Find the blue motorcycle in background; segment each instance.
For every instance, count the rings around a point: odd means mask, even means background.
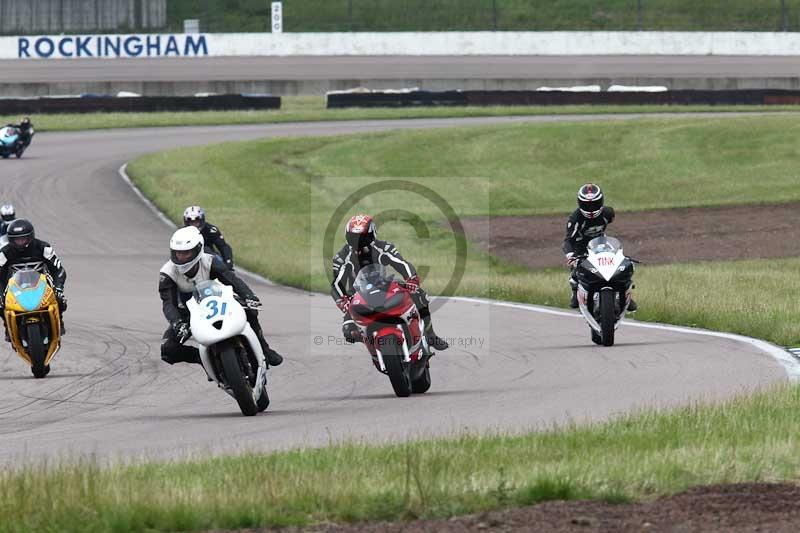
[[[21,158],[28,145],[21,139],[20,130],[12,125],[8,125],[0,129],[0,157],[7,159],[13,154],[18,158]]]

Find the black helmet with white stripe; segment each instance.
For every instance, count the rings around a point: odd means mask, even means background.
[[[28,248],[35,238],[35,232],[34,227],[30,221],[26,219],[16,219],[9,224],[7,231],[7,235],[10,245],[20,251],[24,251]]]
[[[586,218],[591,219],[599,217],[603,211],[604,201],[604,196],[602,190],[598,185],[592,183],[588,183],[580,187],[577,196],[577,200],[580,212]]]

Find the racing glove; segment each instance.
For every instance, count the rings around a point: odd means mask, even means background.
[[[191,330],[190,326],[187,322],[183,321],[177,321],[172,324],[173,331],[175,332],[178,341],[181,345],[188,340],[191,335]]]
[[[408,290],[413,293],[418,293],[420,288],[420,280],[418,274],[408,278],[403,282]]]
[[[348,296],[344,296],[336,301],[336,305],[344,314],[348,314],[350,310],[350,305],[351,301]]]
[[[254,295],[245,299],[245,306],[250,309],[257,311],[261,309],[262,305],[261,301]]]
[[[63,313],[67,308],[67,299],[64,295],[63,287],[54,287],[55,296],[59,304],[60,309]]]
[[[570,268],[574,268],[577,266],[579,258],[578,257],[574,252],[569,252],[571,253],[566,254],[566,262],[568,267]]]

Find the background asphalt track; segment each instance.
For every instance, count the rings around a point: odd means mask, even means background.
[[[38,236],[55,244],[68,271],[67,337],[47,379],[34,381],[28,369],[4,344],[0,350],[0,463],[93,453],[104,459],[179,458],[198,454],[317,445],[348,438],[376,441],[490,429],[519,431],[566,420],[597,420],[644,405],[675,405],[699,398],[716,399],[786,379],[785,370],[768,355],[745,343],[675,332],[623,327],[618,334],[618,345],[608,350],[591,345],[583,320],[476,302],[447,302],[436,314],[437,329],[443,336],[482,340],[484,345],[456,345],[432,360],[433,386],[429,394],[405,399],[395,399],[387,379],[374,370],[362,346],[344,347],[326,338],[339,339],[340,315],[329,297],[258,283],[251,284],[266,305],[261,319],[271,343],[286,356],[286,362],[270,373],[272,405],[266,415],[242,418],[233,399],[207,382],[202,369],[192,365],[167,366],[159,358],[159,338],[165,327],[156,290],[158,269],[168,257],[167,244],[171,230],[148,209],[116,173],[121,164],[144,152],[180,146],[281,135],[325,135],[393,129],[510,122],[518,119],[488,119],[286,124],[270,126],[172,128],[39,134],[24,159],[3,161],[2,200],[15,202],[18,214],[35,220]],[[321,347],[313,342],[317,334],[326,340]],[[521,120],[554,120],[548,117],[529,117]]]
[[[174,81],[347,80],[482,79],[489,80],[558,79],[731,78],[792,78],[800,75],[800,62],[793,56],[762,57],[746,56],[466,56],[462,57],[440,56],[363,56],[301,57],[256,57],[123,59],[1,60],[2,84],[48,82],[53,83],[113,81]]]

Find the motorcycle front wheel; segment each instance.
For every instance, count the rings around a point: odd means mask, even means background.
[[[412,391],[408,368],[403,363],[403,356],[399,341],[395,342],[388,342],[383,346],[381,351],[387,374],[397,397],[409,397]]]
[[[27,324],[28,350],[31,361],[31,369],[35,378],[40,379],[45,377],[49,371],[49,366],[44,364],[45,359],[47,355],[47,347],[43,342],[39,323]]]
[[[615,333],[615,292],[611,290],[605,290],[600,293],[600,318],[599,322],[601,327],[602,334],[601,335],[603,346],[613,346]]]
[[[227,344],[221,350],[219,355],[226,383],[231,389],[243,415],[246,416],[253,416],[257,414],[259,410],[255,400],[254,400],[252,388],[240,364],[239,356],[235,347],[231,344]]]

